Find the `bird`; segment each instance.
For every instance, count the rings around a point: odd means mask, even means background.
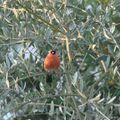
[[[52,74],[56,73],[59,69],[60,67],[60,59],[57,52],[54,50],[50,50],[44,60],[44,70],[45,70],[47,74],[46,75],[46,82],[48,83],[52,83]]]

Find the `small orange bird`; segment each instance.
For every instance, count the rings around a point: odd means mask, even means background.
[[[50,50],[47,55],[44,61],[44,69],[47,73],[46,80],[47,83],[51,83],[52,81],[52,73],[57,72],[60,67],[60,59],[57,53],[55,52],[57,51],[51,50]]]

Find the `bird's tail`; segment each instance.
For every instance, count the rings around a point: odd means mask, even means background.
[[[48,73],[47,72],[46,78],[46,82],[49,84],[51,84],[52,80],[52,74]]]

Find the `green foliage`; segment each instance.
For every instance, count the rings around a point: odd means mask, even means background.
[[[5,0],[0,2],[0,74],[0,119],[7,120],[11,119],[18,120],[23,120],[27,119],[36,120],[45,120],[49,119],[56,120],[103,120],[101,119],[110,120],[119,119],[120,111],[120,13],[120,2],[111,0],[62,0],[13,0]],[[59,53],[61,61],[61,67],[59,73],[55,73],[53,76],[53,81],[50,87],[45,81],[46,74],[43,68],[43,62],[47,53],[50,49],[54,49]]]

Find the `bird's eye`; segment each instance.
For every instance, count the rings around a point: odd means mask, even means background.
[[[51,53],[53,55],[57,54],[56,53],[56,51],[52,50]]]

